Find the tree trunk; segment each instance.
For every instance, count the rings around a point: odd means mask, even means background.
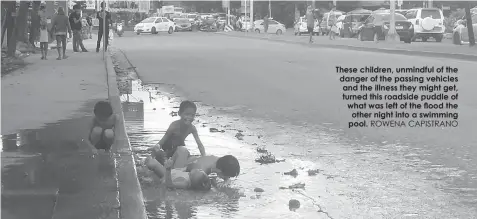
[[[20,7],[18,12],[18,16],[16,18],[16,23],[15,27],[16,31],[15,31],[17,39],[17,43],[18,41],[23,42],[28,42],[28,39],[25,37],[28,35],[26,35],[28,16],[28,12],[29,2],[27,1],[21,1],[20,3]]]
[[[14,33],[15,29],[14,27],[15,21],[15,17],[12,15],[16,13],[16,2],[12,1],[9,1],[4,3],[8,3],[6,19],[5,21],[6,25],[7,39],[7,44],[8,48],[7,53],[8,56],[12,57],[15,55],[16,47],[16,38]]]
[[[29,41],[32,46],[35,47],[35,42],[37,39],[39,35],[39,32],[40,20],[38,12],[39,12],[39,7],[41,3],[41,1],[34,1],[32,6],[31,19],[30,34]]]
[[[469,46],[474,46],[475,44],[475,40],[473,28],[472,21],[472,15],[470,11],[471,6],[471,2],[470,1],[466,4],[465,8],[466,20],[468,30],[469,38]]]
[[[2,27],[1,43],[2,47],[5,40],[5,36],[7,36],[7,42],[10,37],[12,32],[13,32],[13,24],[14,20],[13,19],[12,14],[15,10],[15,2],[11,1],[3,1],[1,2],[2,6],[2,13],[5,13],[5,17],[3,18]]]

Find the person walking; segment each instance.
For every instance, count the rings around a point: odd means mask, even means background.
[[[46,15],[46,8],[44,4],[41,4],[40,7],[39,15],[40,21],[40,47],[42,56],[41,58],[42,60],[46,60],[47,58],[48,47],[49,37],[47,20]]]
[[[57,60],[65,59],[68,58],[66,55],[67,33],[71,37],[72,33],[71,28],[69,21],[69,19],[65,14],[63,7],[59,7],[57,10],[57,15],[53,18],[52,25],[52,31],[53,31],[56,38],[57,44],[58,56]]]
[[[104,34],[105,40],[105,45],[103,45],[104,50],[106,51],[108,46],[109,36],[110,26],[112,26],[111,15],[108,11],[105,10],[105,2],[101,2],[101,11],[97,12],[97,17],[99,21],[98,39],[97,42],[96,52],[99,52],[100,47],[102,38]],[[106,31],[103,33],[104,29]]]
[[[267,14],[264,18],[263,27],[264,25],[264,33],[266,34],[268,33],[269,23],[269,17]]]
[[[331,40],[335,39],[335,37],[337,30],[338,29],[336,25],[337,21],[337,18],[335,13],[336,9],[336,6],[333,6],[331,11],[329,12],[328,16],[328,25],[330,29],[329,34],[329,39]]]
[[[79,6],[78,4],[73,7],[74,11],[70,14],[69,19],[70,25],[73,31],[73,51],[75,52],[79,52],[79,48],[77,47],[81,47],[82,52],[88,52],[85,48],[82,41],[83,41],[82,30],[81,11],[80,4]]]
[[[90,14],[88,14],[86,18],[87,24],[87,32],[89,36],[89,39],[92,39],[92,30],[93,26],[92,19]]]
[[[315,20],[313,12],[312,6],[308,6],[306,14],[307,24],[307,28],[309,35],[309,43],[313,43],[313,31],[315,24]]]

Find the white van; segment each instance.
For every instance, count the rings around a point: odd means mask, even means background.
[[[423,42],[426,42],[430,37],[434,38],[437,42],[441,42],[443,38],[445,31],[444,18],[443,14],[441,10],[437,8],[419,8],[415,9],[409,9],[405,15],[408,20],[413,24],[414,28],[414,36],[412,40],[413,42],[418,38],[422,39]]]
[[[323,15],[323,18],[320,24],[320,31],[322,34],[323,35],[328,35],[329,31],[330,33],[331,28],[328,22],[329,22],[329,16],[330,16],[329,12]],[[334,11],[335,21],[341,16],[345,14],[344,12],[338,11]]]

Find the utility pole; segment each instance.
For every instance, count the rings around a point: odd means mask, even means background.
[[[253,32],[254,28],[254,9],[253,11],[254,7],[253,8],[254,4],[253,0],[250,0],[250,21],[251,27],[250,27]]]
[[[473,27],[472,22],[472,15],[470,10],[472,2],[468,1],[465,7],[466,21],[468,31],[469,39],[469,46],[471,47],[475,46],[475,40]]]
[[[390,22],[390,26],[388,32],[386,36],[386,41],[388,42],[392,42],[397,43],[395,42],[400,42],[400,38],[395,29],[395,12],[396,0],[390,0]]]
[[[271,0],[269,0],[269,6],[268,4],[269,8],[269,17],[271,20],[272,16],[271,3]]]
[[[245,31],[248,32],[248,26],[246,20],[247,22],[247,0],[244,0],[244,10],[245,8],[244,19]]]

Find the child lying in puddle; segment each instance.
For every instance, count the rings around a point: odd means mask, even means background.
[[[113,113],[113,109],[109,102],[104,101],[100,101],[94,105],[94,117],[91,126],[89,134],[89,141],[94,154],[97,154],[97,151],[101,149],[105,150],[107,152],[109,151],[114,141],[114,129],[116,121],[116,117]]]
[[[170,188],[183,189],[189,189],[203,191],[209,191],[211,188],[211,182],[207,174],[203,171],[199,169],[195,169],[189,172],[185,172],[185,168],[174,168],[174,163],[172,158],[168,159],[163,165],[151,156],[145,159],[145,164],[149,170],[153,171],[159,178],[164,179],[166,186]]]
[[[201,156],[191,156],[190,153],[185,146],[180,146],[176,148],[176,149],[171,159],[173,169],[181,169],[185,172],[191,172],[195,170],[199,170],[203,171],[207,174],[216,174],[220,178],[226,180],[232,177],[237,177],[240,173],[240,166],[239,162],[236,157],[232,155],[228,155],[221,157],[211,155]],[[166,158],[166,153],[162,150],[155,147],[152,150],[150,158],[154,158],[159,164],[164,164]]]
[[[180,117],[180,119],[171,123],[165,134],[159,142],[158,145],[162,150],[166,152],[166,158],[171,158],[175,151],[178,146],[185,146],[185,139],[191,134],[193,135],[202,156],[206,155],[204,147],[200,139],[196,127],[191,123],[194,121],[197,109],[197,106],[191,101],[183,101],[180,105],[178,114]],[[164,161],[159,161],[162,163]]]

